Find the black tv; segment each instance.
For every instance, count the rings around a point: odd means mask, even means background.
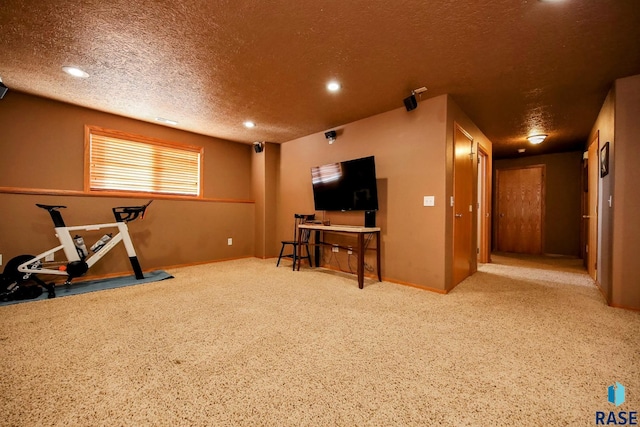
[[[315,210],[320,211],[378,211],[378,199],[374,156],[367,157],[312,167],[311,171]]]

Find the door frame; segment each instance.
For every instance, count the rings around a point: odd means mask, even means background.
[[[583,152],[581,179],[581,216],[580,239],[580,256],[583,261],[583,265],[587,270],[588,264],[587,250],[589,231],[589,224],[588,220],[589,208],[589,179],[588,146],[587,151]]]
[[[600,246],[599,224],[600,187],[600,149],[599,132],[596,132],[588,147],[588,187],[589,191],[587,194],[588,199],[587,204],[588,210],[586,214],[588,218],[587,237],[586,244],[588,248],[586,252],[587,272],[598,284],[598,261]]]
[[[491,232],[491,160],[488,153],[485,148],[478,144],[477,175],[478,194],[477,205],[477,252],[478,262],[483,263],[487,263],[491,262],[491,238],[490,240]]]
[[[474,191],[475,187],[474,180],[475,142],[472,136],[458,123],[454,121],[453,144],[453,193],[452,202],[452,250],[451,254],[452,258],[451,271],[451,289],[475,272],[477,268],[477,257],[474,233],[477,229],[477,213]],[[456,237],[460,230],[456,225],[456,209],[458,206],[458,202],[455,198],[456,194],[456,185],[460,182],[461,178],[456,167],[456,140],[457,130],[465,137],[464,144],[468,144],[469,148],[468,152],[470,164],[469,188],[470,196],[470,213],[465,206],[464,213],[470,215],[470,225],[469,230],[463,230],[469,233],[469,246],[467,250],[469,266],[465,277],[458,276],[456,273],[456,250],[459,249],[456,245]]]

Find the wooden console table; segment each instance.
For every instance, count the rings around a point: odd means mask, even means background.
[[[364,265],[365,251],[364,236],[367,234],[374,234],[376,237],[376,268],[379,282],[383,280],[381,279],[380,256],[380,227],[374,227],[353,226],[345,225],[325,225],[308,223],[298,225],[299,229],[307,229],[315,231],[315,240],[313,244],[315,247],[315,263],[318,268],[320,259],[320,246],[325,246],[330,247],[334,245],[328,243],[324,243],[320,236],[321,233],[346,233],[357,234],[357,245],[353,250],[357,252],[357,275],[359,288],[362,289],[364,284]],[[302,246],[298,244],[298,250]]]

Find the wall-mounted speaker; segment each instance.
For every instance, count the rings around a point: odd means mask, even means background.
[[[405,107],[407,111],[411,111],[417,108],[417,101],[415,95],[412,94],[412,95],[408,97],[403,100]]]
[[[331,130],[324,133],[326,139],[328,140],[329,144],[333,144],[333,142],[335,142],[337,136],[337,132],[335,130]]]
[[[4,85],[0,79],[0,99],[2,99],[4,97],[8,90],[7,86]]]
[[[254,150],[256,153],[260,153],[263,151],[264,147],[263,143],[259,142],[254,142],[253,145]]]

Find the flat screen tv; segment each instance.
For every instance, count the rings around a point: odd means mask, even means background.
[[[362,158],[312,167],[311,171],[315,210],[322,211],[378,211],[378,201],[375,166],[375,160],[374,156]]]

